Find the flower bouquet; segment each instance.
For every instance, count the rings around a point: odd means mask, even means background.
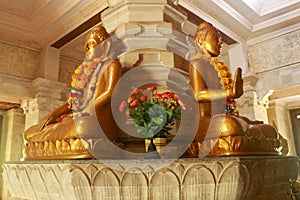
[[[138,89],[134,89],[131,93],[131,95],[127,101],[122,101],[119,108],[121,112],[125,111],[128,118],[132,120],[134,125],[137,129],[138,134],[147,139],[151,139],[157,137],[166,137],[172,129],[176,119],[180,119],[180,114],[182,109],[186,109],[186,106],[182,100],[177,95],[173,93],[168,91],[161,93],[156,92],[158,87],[154,86],[146,89],[147,90]],[[148,93],[148,95],[145,94]]]

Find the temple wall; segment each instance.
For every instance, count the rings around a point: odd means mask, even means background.
[[[58,81],[51,81],[44,78],[40,78],[40,73],[39,69],[41,65],[41,52],[39,51],[0,42],[0,48],[1,52],[0,57],[0,101],[4,102],[17,103],[21,105],[21,109],[11,109],[7,111],[0,111],[3,120],[1,121],[0,130],[1,137],[0,144],[0,166],[3,162],[10,161],[19,161],[22,157],[23,134],[25,129],[34,124],[47,114],[62,104],[67,98],[69,91],[69,86],[72,73],[75,67],[78,63],[64,59],[61,59],[60,64],[60,72]],[[7,196],[8,192],[3,184],[2,167],[0,167],[0,199]]]
[[[281,36],[247,47],[247,53],[249,61],[249,66],[250,70],[258,75],[259,79],[257,84],[257,88],[258,98],[261,99],[271,90],[275,90],[281,88],[298,84],[300,84],[300,30]]]
[[[20,77],[24,78],[33,79],[37,77],[38,77],[38,71],[40,64],[40,52],[36,50],[33,50],[22,47],[20,47],[0,42],[0,60],[1,74],[11,75]]]
[[[256,119],[265,119],[264,122],[274,125],[284,138],[285,137],[288,141],[290,149],[289,155],[295,155],[296,153],[294,143],[293,132],[291,126],[290,115],[289,111],[292,109],[300,108],[300,78],[300,30],[298,30],[279,37],[274,38],[263,42],[248,46],[247,51],[249,62],[249,67],[252,72],[257,75],[258,79],[255,90],[257,97],[253,104],[256,111]]]
[[[74,70],[81,64],[76,61],[71,60],[63,57],[61,57],[60,60],[59,77],[59,82],[65,83],[69,85],[71,82],[71,78],[74,71]]]

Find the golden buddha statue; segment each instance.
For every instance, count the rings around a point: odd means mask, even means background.
[[[288,150],[286,140],[283,139],[273,126],[265,124],[259,121],[251,121],[245,117],[239,116],[237,109],[233,105],[235,99],[240,97],[243,93],[243,82],[240,68],[238,68],[233,79],[229,68],[216,58],[220,53],[223,42],[217,29],[208,22],[204,22],[199,25],[196,33],[194,37],[197,52],[189,67],[189,71],[190,83],[194,91],[194,96],[199,105],[200,118],[197,132],[193,142],[187,151],[189,157],[198,157],[199,153],[210,156],[239,155],[255,155],[259,154],[266,155],[271,155],[286,154]],[[284,152],[278,152],[280,148]]]
[[[74,72],[72,79],[72,89],[68,101],[60,107],[48,115],[38,124],[26,130],[24,134],[25,145],[24,152],[24,157],[26,160],[49,159],[63,159],[92,158],[96,155],[101,158],[110,158],[112,155],[108,146],[112,143],[119,145],[117,142],[118,136],[118,129],[114,121],[111,110],[111,98],[114,87],[121,76],[122,68],[121,64],[117,61],[113,60],[108,57],[111,45],[110,36],[102,26],[97,26],[92,29],[86,37],[85,44],[86,58],[83,62]],[[103,136],[98,132],[104,131]]]

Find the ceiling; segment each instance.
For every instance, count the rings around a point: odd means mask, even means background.
[[[59,48],[62,55],[79,59],[83,54],[83,38],[87,30],[101,20],[100,12],[108,7],[107,0],[8,0],[0,0],[0,40],[5,42],[36,49],[41,49],[47,46],[53,45]],[[225,34],[237,42],[251,43],[264,38],[271,37],[300,29],[300,0],[174,0],[174,2],[185,8],[198,17],[204,20],[212,23]]]

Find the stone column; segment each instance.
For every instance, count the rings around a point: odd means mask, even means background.
[[[2,134],[2,138],[4,145],[4,160],[7,161],[18,161],[21,159],[22,155],[23,134],[24,130],[24,125],[25,117],[21,109],[11,109],[6,112],[4,120],[5,128]]]
[[[258,81],[258,77],[256,74],[252,73],[248,73],[243,77],[244,85],[244,94],[238,99],[237,100],[237,105],[240,115],[248,117],[248,118],[253,120],[256,119],[255,111],[255,107],[257,104],[257,97],[255,87]]]
[[[189,55],[190,47],[194,47],[193,40],[189,43],[186,41],[188,37],[186,33],[187,25],[187,14],[180,11],[173,1],[167,0],[108,0],[109,8],[103,12],[101,16],[103,25],[113,37],[113,42],[117,41],[112,47],[111,53],[118,57],[126,71],[134,67],[140,66],[144,66],[143,73],[130,75],[130,81],[135,84],[145,81],[142,84],[149,84],[158,83],[158,80],[165,81],[170,79],[170,72],[169,68],[175,67],[187,71],[189,63],[185,61]],[[120,133],[119,140],[124,143],[134,143],[133,139],[125,134]],[[144,144],[140,145],[132,145],[136,152],[144,152]],[[129,149],[132,147],[124,145]],[[185,31],[182,30],[185,26]],[[127,142],[129,140],[133,141]]]
[[[22,157],[23,134],[24,130],[24,125],[25,117],[21,109],[11,109],[7,111],[2,113],[0,113],[3,117],[3,123],[2,121],[3,126],[2,128],[1,143],[0,170],[0,198],[2,195],[3,199],[7,199],[9,195],[6,186],[2,183],[3,177],[2,163],[6,162],[7,161],[19,161]]]
[[[22,104],[22,108],[23,108],[26,115],[25,128],[26,129],[33,125],[37,124],[40,120],[48,114],[53,111],[60,106],[65,102],[62,95],[65,90],[66,86],[66,84],[41,78],[37,78],[31,82],[31,84],[34,90],[34,98]]]
[[[239,43],[231,46],[230,45],[228,52],[230,65],[231,71],[232,71],[234,75],[235,70],[236,72],[237,67],[241,67],[242,69],[243,75],[247,75],[249,71],[249,69],[248,65],[246,52],[245,45],[241,43]]]
[[[269,122],[269,124],[274,125],[277,129],[280,134],[286,139],[288,140],[289,148],[289,155],[297,155],[296,152],[294,141],[293,133],[291,129],[289,111],[287,107],[287,104],[283,101],[274,99],[270,99],[269,106],[267,110],[267,114]]]
[[[60,54],[59,49],[54,48],[49,46],[50,47],[46,47],[42,52],[42,60],[40,70],[40,77],[46,78],[46,79],[54,81],[58,81],[59,71],[59,66]]]

